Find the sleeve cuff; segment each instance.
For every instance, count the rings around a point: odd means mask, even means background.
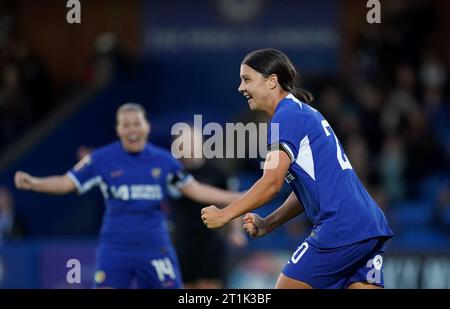
[[[71,180],[75,185],[77,189],[78,193],[82,193],[81,190],[82,192],[82,187],[80,183],[74,174],[70,171],[69,170],[66,174]]]

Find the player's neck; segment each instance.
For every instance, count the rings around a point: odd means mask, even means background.
[[[289,92],[282,90],[284,91],[281,91],[274,96],[270,103],[270,107],[268,113],[271,116],[273,116],[278,105],[289,93]]]

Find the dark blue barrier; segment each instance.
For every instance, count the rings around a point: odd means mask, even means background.
[[[95,250],[96,242],[92,240],[78,241],[64,241],[30,241],[11,244],[7,244],[0,248],[0,288],[92,288],[95,269]],[[72,259],[76,259],[80,262],[81,278],[81,283],[68,283],[66,277],[71,268],[67,266],[67,262]]]

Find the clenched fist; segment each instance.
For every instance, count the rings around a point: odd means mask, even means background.
[[[36,181],[34,177],[29,174],[25,172],[19,171],[18,170],[15,174],[14,181],[15,179],[15,184],[16,188],[24,190],[29,190],[33,189],[33,187]]]
[[[243,227],[244,229],[250,236],[255,237],[260,237],[268,233],[267,223],[265,219],[262,218],[258,215],[254,213],[247,213],[243,218]]]
[[[224,209],[220,209],[215,206],[216,205],[212,205],[207,207],[206,207],[201,210],[201,216],[202,220],[207,227],[210,228],[217,228],[221,227],[227,223],[228,223],[230,219],[226,218]]]

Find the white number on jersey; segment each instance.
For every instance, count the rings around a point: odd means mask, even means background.
[[[165,276],[169,276],[171,279],[175,279],[176,277],[172,264],[169,258],[166,258],[162,259],[157,259],[151,260],[151,263],[154,267],[157,273],[158,278],[161,282],[165,281]]]
[[[337,153],[337,159],[343,171],[344,170],[349,169],[353,169],[346,155],[342,155],[342,152],[340,147],[339,142],[336,136],[333,132],[330,125],[329,124],[326,120],[322,120],[321,123],[325,132],[326,136],[330,136],[333,133],[334,138],[336,143]],[[329,130],[327,128],[328,126]]]

